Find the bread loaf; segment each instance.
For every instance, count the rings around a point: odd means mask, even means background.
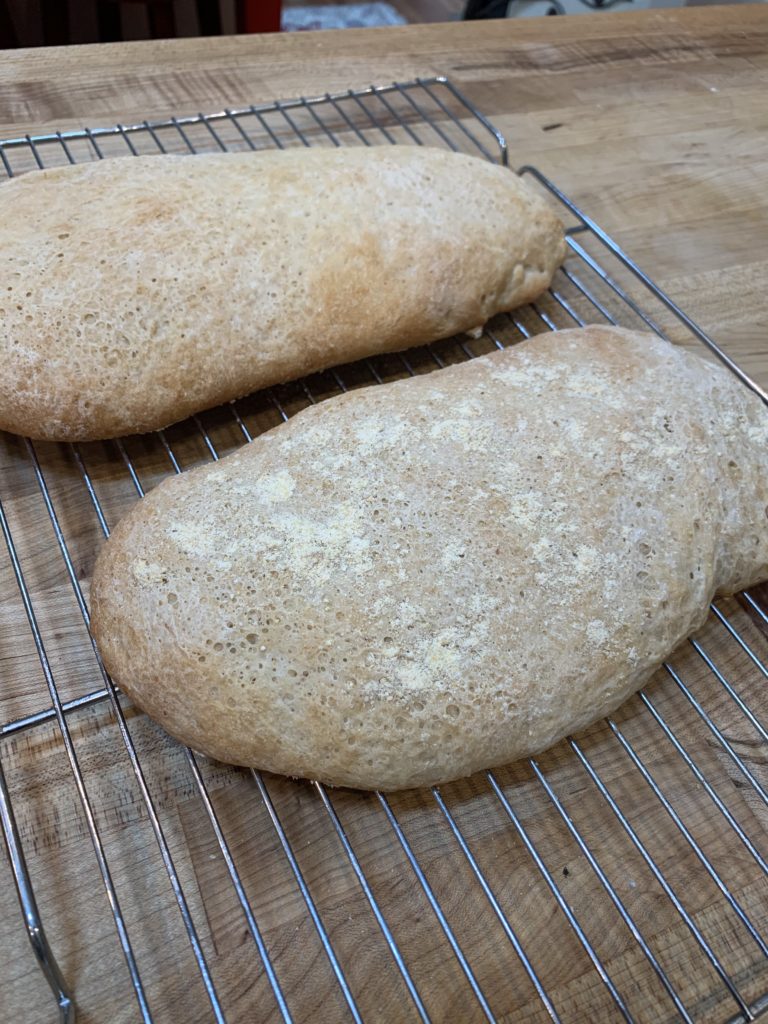
[[[547,287],[565,249],[562,226],[543,200],[508,170],[479,159],[426,147],[389,147],[125,158],[31,173],[0,185],[0,428],[48,440],[85,440],[151,430],[266,386],[375,353],[417,345],[482,325],[490,316],[530,300]]]
[[[353,392],[307,409],[229,457],[162,483],[120,523],[98,558],[92,588],[93,628],[106,665],[122,689],[174,736],[218,759],[347,786],[388,790],[438,783],[535,753],[611,711],[644,684],[676,645],[703,622],[712,596],[736,591],[768,576],[768,413],[760,400],[728,372],[655,337],[606,327],[553,333],[430,375]]]

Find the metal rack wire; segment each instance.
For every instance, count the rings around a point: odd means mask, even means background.
[[[750,1021],[768,1010],[768,948],[761,905],[730,880],[734,863],[754,886],[768,874],[768,854],[759,814],[768,807],[768,790],[760,768],[768,733],[756,692],[768,677],[765,637],[766,609],[758,592],[713,606],[707,635],[690,639],[685,666],[699,665],[692,683],[676,660],[663,668],[667,676],[634,699],[631,718],[619,713],[605,725],[512,772],[489,771],[461,801],[455,786],[431,791],[415,819],[408,803],[379,793],[349,797],[321,785],[293,786],[296,799],[320,812],[339,859],[357,887],[369,931],[375,934],[402,999],[378,1019],[449,1019],[403,947],[411,945],[359,839],[353,813],[379,816],[387,845],[400,859],[407,900],[421,900],[424,934],[436,933],[455,970],[453,985],[469,992],[467,1020],[643,1019],[647,1006],[655,1007],[653,1019]],[[0,521],[16,593],[10,596],[29,626],[43,689],[34,707],[0,725],[0,816],[26,930],[59,1007],[59,1020],[73,1024],[77,998],[48,941],[14,806],[3,763],[12,737],[54,725],[70,770],[134,998],[126,1019],[158,1020],[144,976],[130,891],[112,869],[93,795],[93,780],[79,753],[83,742],[72,722],[89,709],[110,708],[120,745],[141,800],[188,943],[187,971],[196,971],[208,1001],[201,1019],[232,1020],[231,1008],[221,994],[186,873],[178,868],[179,849],[167,836],[151,773],[141,756],[129,705],[112,685],[90,636],[88,604],[48,447],[23,440],[8,455],[29,475],[51,531],[58,562],[77,609],[79,635],[93,658],[99,685],[65,698],[47,629],[39,620],[40,592],[25,565],[27,546],[5,485],[0,494]],[[159,457],[169,472],[181,473],[195,444],[195,459],[216,459],[264,428],[264,416],[286,420],[296,407],[351,388],[439,368],[546,330],[595,321],[639,325],[686,343],[700,342],[764,399],[768,398],[595,224],[534,167],[520,169],[551,194],[568,218],[569,258],[547,295],[529,308],[490,323],[480,340],[463,339],[335,370],[259,397],[259,407],[239,402],[146,440],[153,458],[120,440],[107,447],[108,478],[92,469],[100,458],[92,446],[64,445],[69,481],[83,490],[99,534],[109,534],[110,481],[129,481],[137,497],[155,482]],[[508,163],[507,143],[498,131],[443,77],[337,94],[136,124],[11,139],[0,142],[0,161],[8,176],[63,163],[145,153],[402,143],[440,145]],[[259,924],[265,910],[245,878],[247,859],[233,845],[217,810],[207,760],[187,749],[182,753],[198,807],[210,830],[266,985],[263,998],[238,1020],[308,1019],[278,962],[276,930]],[[274,855],[289,872],[293,892],[319,943],[323,968],[340,994],[339,1017],[366,1020],[359,985],[350,980],[351,958],[340,951],[340,932],[327,924],[324,884],[308,874],[276,793],[277,780],[253,771],[248,783],[269,824]],[[513,995],[488,983],[488,973],[414,825],[424,817],[467,881],[467,898],[497,929],[494,949],[505,971],[516,979]],[[547,922],[554,920],[583,962],[591,1002],[578,1013],[503,883],[512,871],[521,871]],[[669,920],[679,924],[685,971],[616,875],[612,846],[622,835]],[[618,944],[635,965],[636,983],[619,966],[615,941],[602,943],[567,879],[570,869],[554,866],[546,838],[555,829],[574,852],[576,873],[623,937]],[[489,869],[473,807],[491,808],[508,853],[500,868]],[[697,823],[686,820],[680,797],[693,793],[703,802],[725,851],[712,852]],[[732,939],[724,945],[701,909],[690,909],[695,886],[710,885],[717,916],[729,916]],[[576,795],[607,821],[607,841],[592,833],[576,813]],[[688,885],[675,872],[669,856],[689,859],[698,872]],[[652,751],[662,743],[673,770],[662,777]],[[663,845],[643,838],[650,820],[667,830]],[[616,762],[630,775],[630,791],[613,769]],[[640,999],[637,986],[657,992],[649,1004]],[[750,814],[733,795],[748,794]],[[747,728],[752,745],[738,737]]]

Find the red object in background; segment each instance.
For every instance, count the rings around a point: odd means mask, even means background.
[[[121,10],[122,5],[143,6],[146,10],[146,20],[150,38],[173,38],[177,35],[175,0],[39,0],[40,33],[38,37],[31,40],[20,37],[10,11],[8,0],[0,0],[0,49],[22,45],[63,45],[74,41],[71,36],[71,26],[84,17],[84,8],[90,8],[90,18],[94,25],[95,39],[86,41],[120,41],[123,37]],[[282,0],[235,0],[236,33],[280,32]],[[199,36],[219,36],[222,32],[220,0],[195,0]]]
[[[278,32],[281,26],[281,0],[235,0],[235,21],[237,33]],[[173,37],[175,33],[174,0],[111,0],[99,0],[99,6],[104,7],[105,3],[118,8],[120,3],[142,3],[147,7],[152,36],[156,38]],[[196,0],[196,5],[200,34],[204,36],[221,34],[221,21],[220,0]]]
[[[280,31],[281,23],[281,0],[236,0],[236,21],[238,33],[271,32]]]

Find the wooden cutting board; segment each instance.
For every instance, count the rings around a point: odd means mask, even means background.
[[[463,969],[384,807],[373,795],[329,792],[334,818],[312,785],[265,776],[265,788],[352,998],[365,1021],[419,1019],[392,948],[401,955],[414,990],[434,1021],[484,1020],[468,971],[498,1020],[535,1021],[550,1019],[509,937],[519,942],[563,1021],[621,1020],[617,1006],[564,912],[566,906],[637,1021],[681,1019],[638,939],[640,935],[694,1020],[725,1021],[738,1009],[690,929],[694,926],[748,1002],[768,991],[768,961],[733,906],[766,934],[766,745],[721,680],[748,704],[758,723],[768,722],[764,671],[768,653],[765,625],[743,599],[724,602],[722,614],[753,654],[753,659],[716,617],[670,661],[687,692],[665,671],[615,716],[617,733],[602,723],[578,738],[578,747],[653,860],[650,867],[576,752],[564,743],[538,760],[540,770],[569,820],[565,820],[531,765],[495,773],[518,825],[483,776],[442,789],[443,808],[429,791],[393,796],[388,805],[465,961]],[[503,129],[521,159],[538,163],[612,231],[764,383],[768,383],[765,343],[765,169],[766,8],[733,8],[472,26],[446,26],[282,39],[229,39],[12,54],[0,66],[0,104],[8,136],[42,124],[102,124],[444,71]],[[76,997],[80,1022],[141,1019],[57,725],[48,721],[0,740],[0,752],[47,934]],[[202,1021],[213,1018],[136,779],[109,705],[101,703],[68,715],[72,738],[155,1021]],[[185,753],[126,704],[127,723],[228,1022],[279,1020],[277,1006]],[[200,768],[291,1013],[298,1022],[348,1020],[349,1009],[258,784],[248,773],[199,759]],[[98,689],[103,682],[25,442],[5,436],[0,443],[0,495],[34,609],[50,670],[64,701]],[[51,705],[9,559],[0,558],[0,723]],[[89,577],[103,533],[73,449],[41,443],[34,448],[86,604]],[[24,936],[7,861],[0,856],[0,1008],[9,1020],[54,1020],[54,1004]],[[81,446],[80,454],[109,527],[138,499],[121,450],[110,443]],[[127,440],[124,454],[146,490],[172,469],[158,438]],[[186,423],[166,435],[182,469],[212,458],[200,430]],[[217,455],[244,441],[229,410],[202,418]],[[265,396],[255,396],[238,407],[251,434],[279,422],[280,412]],[[452,820],[508,924],[505,931],[451,827]],[[288,387],[277,396],[289,414],[308,402],[301,387]],[[328,376],[311,381],[312,397],[328,397],[336,385]],[[341,375],[349,387],[373,382],[364,366]],[[676,821],[634,764],[630,752],[646,766]],[[382,378],[406,373],[396,358],[376,364]],[[409,357],[415,373],[435,369],[424,353]],[[716,725],[732,757],[692,704],[694,699]],[[369,889],[365,893],[340,834],[346,838]],[[554,894],[522,837],[535,849],[562,903]],[[455,344],[437,349],[444,360],[462,357]],[[391,940],[372,914],[369,897],[377,902]],[[510,342],[521,335],[507,322],[497,329]],[[567,821],[595,858],[591,866]],[[696,764],[697,778],[669,735]]]

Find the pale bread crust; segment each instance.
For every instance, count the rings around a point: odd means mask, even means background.
[[[148,431],[264,387],[354,359],[436,340],[481,325],[496,313],[530,301],[547,287],[565,252],[563,226],[544,201],[511,171],[479,159],[430,148],[388,146],[375,148],[124,158],[30,173],[0,185],[0,428],[37,438],[82,441]]]
[[[388,790],[439,783],[532,754],[610,712],[646,682],[665,657],[705,619],[712,596],[734,592],[768,576],[768,415],[761,401],[729,372],[650,335],[603,327],[554,333],[427,376],[361,390],[311,407],[219,463],[164,481],[121,522],[99,556],[92,584],[93,629],[107,667],[122,689],[175,737],[219,759],[340,785]]]

